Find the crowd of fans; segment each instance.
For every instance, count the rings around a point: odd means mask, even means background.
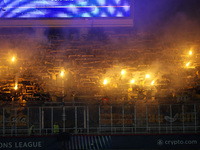
[[[43,102],[47,101],[56,102],[85,102],[98,103],[103,99],[107,98],[112,103],[123,103],[148,102],[146,101],[169,103],[185,102],[197,100],[199,95],[199,65],[198,61],[199,53],[198,45],[194,42],[180,43],[160,41],[155,35],[147,33],[136,33],[132,31],[117,32],[113,30],[107,30],[93,29],[85,33],[75,30],[66,36],[64,36],[60,33],[54,32],[48,35],[48,41],[42,42],[31,38],[25,44],[33,46],[28,50],[22,46],[16,49],[14,47],[9,53],[3,49],[1,51],[1,59],[0,74],[2,79],[0,85],[1,87],[0,100],[5,101],[38,101]],[[6,37],[10,38],[14,35],[1,35],[2,40]],[[24,36],[17,33],[16,37]],[[147,73],[150,77],[148,80],[146,77]],[[122,70],[124,70],[125,74],[121,74]]]

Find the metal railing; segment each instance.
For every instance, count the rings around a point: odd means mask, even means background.
[[[33,132],[34,135],[49,135],[58,134],[54,132],[55,123],[56,125],[57,123],[59,132],[67,132],[73,134],[151,134],[155,133],[159,134],[164,133],[200,133],[200,115],[200,105],[193,104],[187,105],[174,105],[115,105],[103,106],[99,105],[77,106],[54,106],[32,107],[4,107],[0,108],[0,134],[4,136],[14,136],[30,135],[31,126],[34,125]]]

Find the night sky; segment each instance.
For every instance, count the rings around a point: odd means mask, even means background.
[[[200,0],[135,0],[134,3],[134,19],[135,27],[142,30],[151,29],[155,29],[159,27],[165,26],[165,25],[170,23],[173,19],[177,20],[177,22],[180,17],[184,17],[187,19],[185,20],[193,21],[197,23],[200,23]]]

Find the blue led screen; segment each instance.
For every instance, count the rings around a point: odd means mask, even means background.
[[[130,0],[0,0],[0,18],[73,18],[80,17],[78,18],[97,17],[130,17]]]

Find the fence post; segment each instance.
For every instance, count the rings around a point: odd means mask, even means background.
[[[87,105],[87,134],[89,134],[89,110]]]
[[[185,120],[184,111],[184,105],[182,105],[182,122],[183,130],[183,134],[185,132],[185,128],[184,124]]]
[[[158,105],[158,117],[159,121],[158,119],[159,127],[159,135],[160,133],[160,105]]]
[[[42,119],[41,121],[42,117],[41,119],[42,115],[41,107],[39,107],[39,132],[41,136],[41,131]]]
[[[170,103],[170,118],[172,118],[172,105]],[[170,122],[170,131],[172,134],[172,122]]]
[[[194,121],[195,125],[195,133],[197,133],[197,115],[196,108],[196,104],[194,104],[194,113],[195,117],[194,115],[195,119],[194,117],[195,121],[194,119],[195,123]]]
[[[98,109],[99,111],[99,130],[97,130],[101,132],[101,111],[100,104],[98,108],[100,109]]]
[[[137,118],[136,114],[137,116],[136,111],[136,104],[134,107],[134,120],[135,130],[135,134],[137,131]]]
[[[44,110],[42,106],[42,108],[41,112],[42,110],[41,115],[42,115],[41,118],[41,128],[44,129]]]
[[[148,121],[148,105],[146,103],[146,131],[149,132]]]
[[[111,133],[113,132],[113,126],[112,113],[112,106],[110,106],[110,121]]]
[[[14,123],[15,125],[14,126],[16,127],[14,129],[15,131],[14,132],[17,137],[17,124],[18,124],[19,118],[17,117],[17,108],[15,107],[15,119],[14,119]],[[12,129],[11,129],[11,132],[12,132]],[[12,125],[11,128],[12,128]],[[13,120],[12,121],[13,121]],[[12,122],[13,123],[13,122]],[[12,134],[12,133],[11,134]]]
[[[66,118],[65,110],[65,106],[63,106],[63,113],[62,115],[63,119],[62,117],[63,121],[63,132],[65,132],[65,123],[66,119],[65,116]]]
[[[31,108],[27,107],[27,133],[29,136],[29,131],[30,123],[29,112],[30,114],[30,109]]]
[[[75,106],[75,133],[77,133],[77,106]]]
[[[125,128],[124,121],[124,104],[122,107],[122,113],[123,125],[123,134],[124,132],[124,126]]]
[[[84,113],[83,111],[84,119],[84,131],[86,129],[87,125],[87,116],[86,112],[87,110],[85,106],[83,107],[84,109]]]
[[[5,108],[3,106],[3,136],[5,136]]]
[[[53,134],[53,123],[54,125],[53,120],[53,107],[51,107],[51,130]]]

